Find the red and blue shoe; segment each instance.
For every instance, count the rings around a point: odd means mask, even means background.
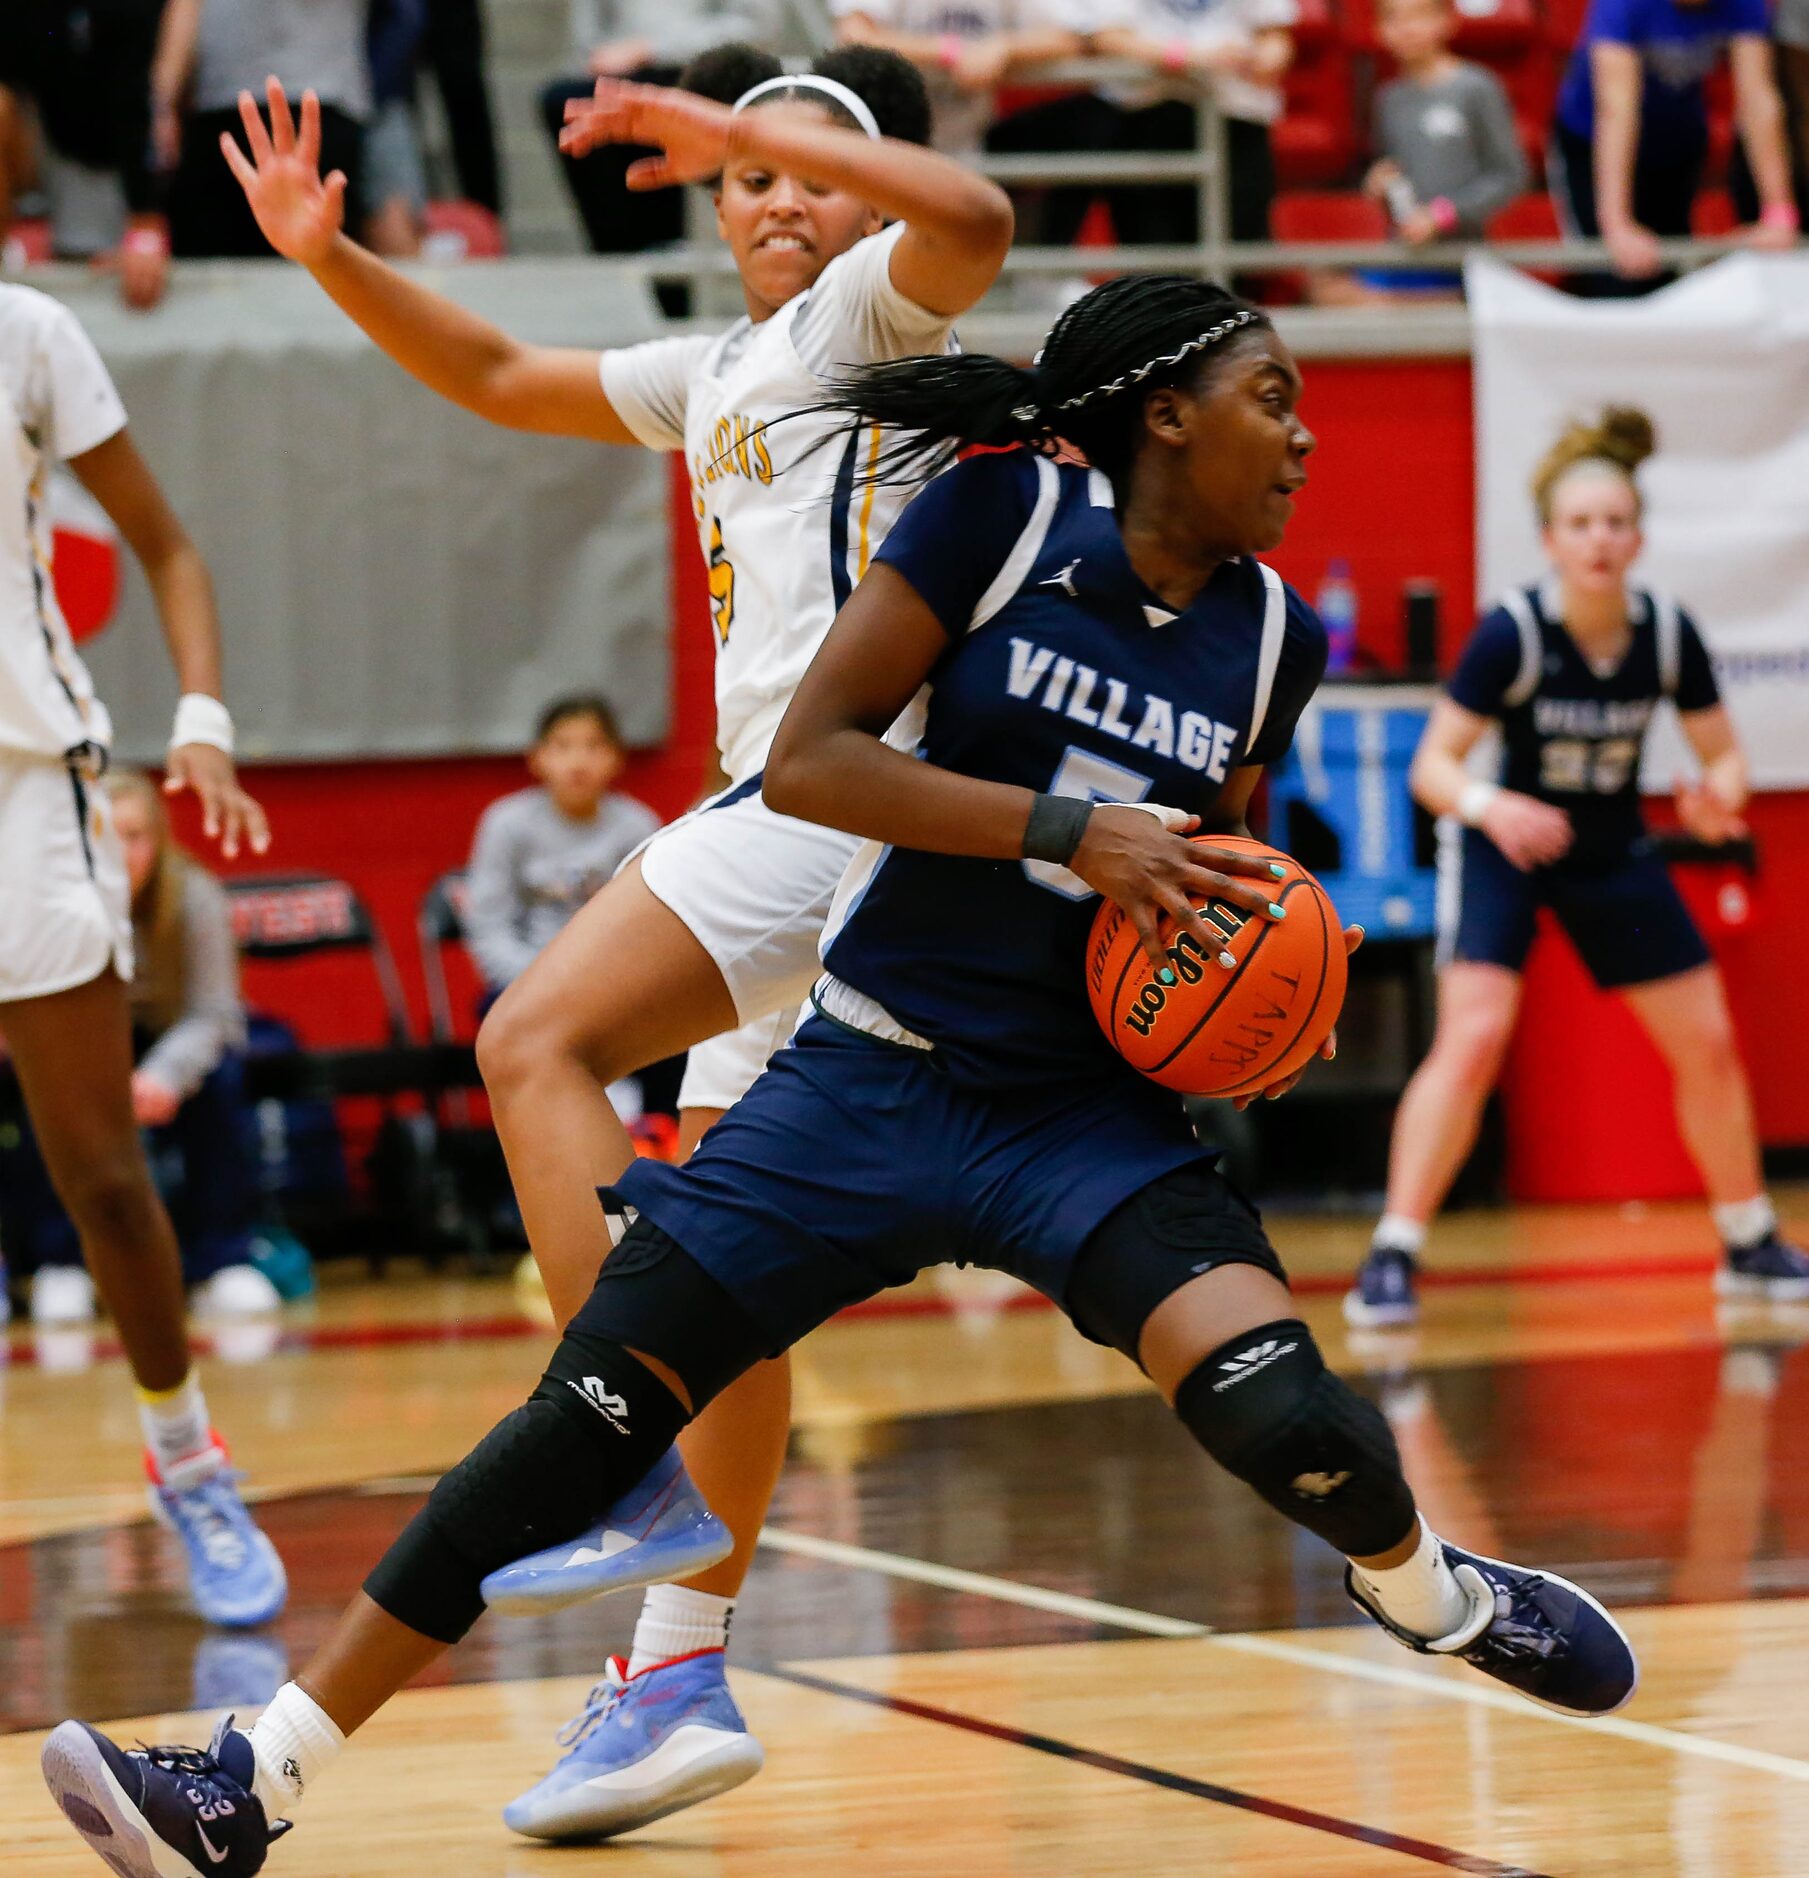
[[[622,1834],[725,1792],[752,1778],[764,1765],[764,1750],[748,1729],[725,1683],[724,1653],[719,1647],[678,1657],[628,1678],[623,1658],[611,1658],[604,1680],[593,1688],[583,1711],[557,1737],[568,1752],[545,1778],[505,1808],[504,1823],[523,1836],[550,1842],[596,1841]]]
[[[1456,1657],[1534,1700],[1571,1715],[1596,1716],[1612,1713],[1633,1698],[1640,1670],[1630,1640],[1609,1612],[1583,1588],[1553,1573],[1543,1573],[1470,1553],[1444,1542],[1444,1554],[1458,1582],[1472,1600],[1468,1620],[1444,1638],[1424,1639],[1399,1627],[1373,1600],[1348,1566],[1345,1589],[1355,1603],[1403,1645],[1419,1653]]]
[[[482,1580],[481,1593],[490,1610],[506,1615],[537,1616],[620,1591],[688,1578],[720,1562],[734,1548],[730,1529],[711,1511],[689,1477],[675,1446],[589,1530],[576,1538],[501,1567]]]
[[[175,1746],[124,1750],[88,1724],[66,1720],[47,1738],[40,1762],[47,1786],[73,1828],[119,1878],[250,1878],[264,1867],[269,1846],[290,1830],[288,1822],[268,1822],[263,1805],[251,1790],[256,1760],[248,1737],[233,1728],[231,1715],[221,1721],[206,1751]]]
[[[285,1569],[270,1539],[257,1525],[239,1491],[240,1474],[233,1468],[224,1445],[216,1434],[209,1449],[162,1472],[148,1451],[145,1457],[149,1504],[155,1520],[177,1535],[184,1549],[191,1593],[197,1611],[207,1622],[229,1629],[252,1629],[273,1621],[285,1607],[288,1590]]]

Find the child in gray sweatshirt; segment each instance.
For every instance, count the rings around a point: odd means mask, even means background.
[[[611,793],[626,758],[611,709],[600,697],[576,696],[558,700],[543,712],[527,762],[537,784],[493,802],[480,819],[467,871],[466,941],[489,990],[495,994],[512,981],[660,823],[651,810],[632,797]]]

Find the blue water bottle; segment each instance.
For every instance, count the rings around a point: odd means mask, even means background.
[[[1315,597],[1315,608],[1326,629],[1328,640],[1328,672],[1337,673],[1349,671],[1354,663],[1358,629],[1358,596],[1346,557],[1332,559]]]

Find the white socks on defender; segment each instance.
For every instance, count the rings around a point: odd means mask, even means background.
[[[1391,1619],[1402,1628],[1427,1641],[1450,1636],[1472,1616],[1472,1600],[1457,1581],[1443,1553],[1442,1544],[1422,1517],[1419,1521],[1420,1542],[1413,1556],[1399,1566],[1379,1570],[1351,1565],[1352,1572]]]
[[[1417,1257],[1423,1249],[1427,1233],[1427,1224],[1397,1213],[1387,1212],[1380,1218],[1372,1235],[1372,1246],[1399,1250]]]
[[[664,1583],[648,1589],[638,1620],[627,1671],[630,1678],[673,1658],[724,1647],[735,1600]]]
[[[294,1682],[286,1683],[248,1733],[257,1766],[252,1788],[270,1820],[291,1817],[306,1791],[344,1749],[345,1736],[312,1698]]]
[[[156,1465],[159,1476],[166,1485],[188,1485],[184,1473],[201,1474],[218,1464],[219,1450],[213,1437],[209,1414],[196,1372],[192,1368],[182,1382],[166,1392],[137,1389],[138,1414],[144,1441]],[[205,1469],[192,1466],[206,1461]]]
[[[1737,1251],[1759,1244],[1777,1231],[1778,1221],[1770,1196],[1762,1191],[1756,1196],[1745,1201],[1712,1206],[1711,1211],[1715,1226],[1726,1248]]]

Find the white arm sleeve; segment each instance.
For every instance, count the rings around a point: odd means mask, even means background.
[[[599,368],[602,387],[612,407],[641,443],[654,450],[682,450],[689,388],[716,340],[705,334],[654,340],[630,347],[606,351],[601,355]]]
[[[890,270],[892,255],[907,225],[897,223],[862,241],[828,264],[794,319],[790,335],[797,355],[811,375],[821,379],[864,364],[948,350],[953,318],[918,306],[894,286]]]

